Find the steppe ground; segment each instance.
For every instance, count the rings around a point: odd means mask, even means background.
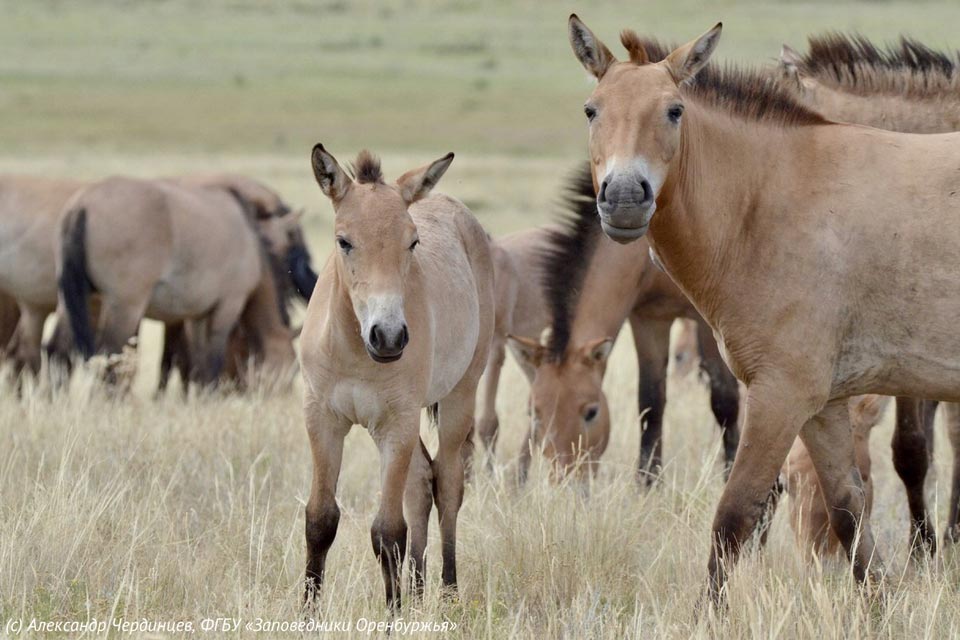
[[[441,189],[466,201],[494,235],[548,221],[563,175],[584,156],[581,104],[590,87],[566,44],[565,18],[572,9],[613,45],[619,28],[630,26],[670,41],[688,40],[722,18],[725,26],[719,57],[768,64],[785,41],[802,48],[807,32],[852,28],[882,40],[906,31],[936,47],[959,47],[960,4],[942,2],[694,2],[689,0],[570,3],[514,2],[290,2],[228,1],[88,2],[0,1],[0,171],[91,177],[120,172],[151,176],[199,170],[237,170],[265,179],[307,212],[306,227],[318,267],[332,246],[330,210],[309,175],[308,150],[318,140],[345,160],[365,145],[381,153],[389,177],[453,149],[459,154]],[[440,599],[437,527],[431,531],[428,590],[422,604],[406,604],[404,620],[456,623],[455,637],[662,637],[945,638],[960,633],[960,554],[951,548],[934,562],[909,562],[905,497],[890,463],[891,415],[887,415],[872,441],[878,495],[873,520],[889,570],[885,601],[858,594],[844,561],[810,559],[797,549],[783,513],[776,519],[766,552],[749,556],[734,572],[727,612],[693,614],[704,580],[711,517],[722,487],[717,435],[703,385],[695,378],[671,381],[665,427],[667,466],[660,487],[639,491],[631,474],[637,451],[636,370],[628,340],[619,340],[606,381],[615,432],[599,478],[589,486],[551,486],[540,472],[523,490],[514,486],[513,463],[525,430],[526,383],[511,361],[498,400],[503,432],[494,475],[480,474],[469,488],[460,522],[460,598]],[[46,389],[0,389],[0,637],[11,620],[189,620],[222,617],[297,622],[304,554],[302,514],[311,470],[297,389],[286,395],[151,396],[157,370],[158,332],[147,322],[141,337],[141,370],[131,398],[114,402],[84,373],[52,401]],[[349,436],[339,494],[343,514],[318,617],[329,622],[383,621],[382,585],[367,533],[379,494],[376,450],[362,429]],[[945,517],[951,454],[939,445],[931,491],[941,524]]]

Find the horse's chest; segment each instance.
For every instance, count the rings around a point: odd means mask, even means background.
[[[387,411],[388,404],[382,396],[383,388],[357,379],[348,379],[335,383],[329,396],[330,407],[336,413],[345,417],[355,424],[360,424],[366,426],[378,424],[382,421]]]

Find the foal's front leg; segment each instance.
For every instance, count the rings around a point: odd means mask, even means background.
[[[640,417],[640,448],[637,472],[637,480],[648,487],[660,476],[662,468],[662,422],[666,401],[666,381],[669,356],[669,338],[672,321],[653,320],[630,316],[630,323],[638,359],[639,377],[639,387],[638,398]]]
[[[304,602],[309,603],[320,588],[323,580],[327,553],[336,535],[340,514],[335,498],[337,482],[341,466],[344,439],[351,426],[347,421],[328,410],[323,401],[312,398],[309,391],[304,406],[307,432],[310,443],[313,460],[313,471],[310,495],[305,512],[306,561]]]
[[[437,488],[435,498],[439,513],[442,553],[442,582],[444,586],[455,590],[457,586],[456,557],[456,533],[458,513],[463,500],[464,488],[464,468],[461,453],[461,447],[472,429],[474,421],[473,414],[477,387],[461,384],[440,403],[439,440],[439,449],[433,465]]]
[[[374,552],[380,563],[385,586],[386,603],[391,610],[399,610],[401,603],[401,576],[407,541],[407,525],[404,516],[404,496],[412,455],[419,442],[419,408],[393,416],[387,421],[370,426],[370,431],[379,449],[381,465],[381,497],[380,506],[371,529],[371,538]]]
[[[847,399],[840,399],[832,402],[803,426],[800,436],[810,455],[817,473],[824,499],[829,508],[830,526],[843,545],[852,563],[855,577],[860,583],[868,578],[879,579],[882,571],[882,562],[877,554],[866,507],[866,499],[864,485],[856,460]]]

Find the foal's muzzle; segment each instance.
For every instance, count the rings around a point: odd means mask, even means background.
[[[634,173],[619,172],[607,176],[601,184],[597,196],[597,206],[603,231],[612,239],[621,243],[629,243],[645,234],[656,207],[655,195],[652,186],[646,178]]]
[[[409,333],[407,325],[403,323],[397,327],[386,327],[376,324],[371,327],[365,343],[368,354],[375,361],[379,363],[387,363],[399,360],[405,347],[409,341]]]

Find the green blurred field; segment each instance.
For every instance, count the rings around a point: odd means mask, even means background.
[[[671,41],[687,40],[723,19],[722,58],[760,64],[772,61],[783,41],[802,47],[807,33],[851,28],[883,41],[905,31],[935,47],[960,48],[960,2],[647,1],[643,2],[390,2],[122,1],[0,0],[0,171],[90,177],[119,173],[150,175],[229,169],[261,177],[309,212],[306,223],[317,266],[330,249],[331,210],[312,180],[307,153],[320,140],[344,162],[364,146],[383,154],[388,178],[453,149],[458,156],[440,189],[465,200],[494,235],[548,221],[564,175],[583,158],[585,136],[581,105],[591,86],[566,44],[565,17],[574,9],[614,49],[619,28],[627,27]],[[874,436],[877,537],[891,568],[887,602],[860,597],[842,561],[812,562],[798,551],[782,514],[775,524],[768,553],[748,558],[734,575],[727,617],[694,616],[692,609],[703,583],[712,514],[722,487],[717,438],[704,387],[696,380],[672,380],[665,423],[667,470],[661,488],[637,492],[631,477],[637,449],[636,368],[628,340],[620,339],[606,380],[615,432],[603,469],[588,498],[578,486],[553,487],[537,476],[525,491],[513,487],[512,465],[525,432],[526,383],[509,362],[498,401],[503,432],[496,475],[479,477],[468,490],[460,526],[461,599],[451,603],[439,599],[439,544],[432,530],[428,593],[424,604],[404,611],[406,619],[456,620],[458,637],[804,637],[951,637],[960,633],[957,551],[914,568],[906,554],[906,507],[889,459],[890,414]],[[157,363],[157,331],[149,326],[143,334],[142,372],[134,397],[120,403],[105,397],[87,374],[75,380],[71,393],[52,402],[43,390],[0,388],[0,638],[7,618],[81,619],[120,616],[161,620],[224,616],[296,620],[303,555],[303,506],[311,473],[297,390],[281,397],[150,397]],[[340,494],[345,515],[332,554],[321,614],[328,619],[382,618],[381,583],[367,533],[377,500],[376,451],[366,433],[355,429],[348,441]],[[931,483],[942,524],[945,516],[949,453],[939,445],[936,477]]]

